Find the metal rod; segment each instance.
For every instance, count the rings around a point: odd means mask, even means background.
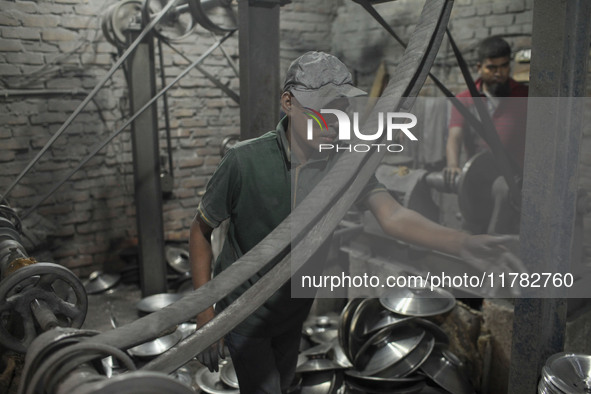
[[[13,189],[53,144],[98,92],[119,67],[135,49],[145,37],[163,17],[168,11],[178,0],[171,0],[162,10],[142,31],[134,42],[129,46],[118,60],[114,64],[106,75],[102,78],[88,95],[79,105],[70,116],[52,137],[48,141],[35,157],[17,177],[4,193],[2,197],[6,198]]]
[[[34,316],[43,331],[47,331],[56,327],[59,325],[58,321],[52,310],[49,309],[45,302],[35,299],[30,306]]]
[[[223,46],[221,47],[220,48],[221,52],[223,53],[228,63],[228,64],[233,70],[236,77],[239,77],[239,72],[238,68],[235,63],[231,58],[224,48]],[[212,37],[215,37],[215,35],[212,31],[211,33]]]
[[[6,90],[0,90],[0,96],[6,97],[15,96],[31,96],[54,95],[87,95],[89,92],[73,89],[74,90],[60,89],[10,89]]]
[[[163,94],[168,90],[190,71],[196,65],[203,61],[207,56],[235,32],[233,31],[227,34],[211,46],[211,47],[180,74],[168,85],[142,107],[117,130],[106,139],[93,149],[91,153],[87,156],[62,180],[52,187],[52,189],[22,215],[23,220],[29,215],[43,202],[49,197],[102,149],[108,144],[148,108]]]
[[[194,67],[219,88],[223,91],[238,104],[240,104],[240,98],[238,94],[220,82],[220,80],[215,77],[210,73],[201,67],[199,66]],[[164,40],[164,43],[171,49],[185,60],[191,63],[191,59],[189,58],[172,45],[169,41]],[[215,39],[215,35],[211,35],[214,37]],[[224,48],[221,45],[220,48]]]
[[[173,175],[173,162],[172,158],[171,137],[168,102],[166,93],[162,95],[164,108],[163,108],[165,120],[166,137],[168,158],[168,162],[169,172],[172,177]],[[158,48],[159,52],[158,54],[160,66],[160,71],[161,85],[165,87],[166,79],[164,69],[164,63],[162,49],[162,40],[158,38]]]

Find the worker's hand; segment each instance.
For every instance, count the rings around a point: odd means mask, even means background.
[[[210,372],[219,372],[219,359],[224,357],[224,353],[223,346],[224,348],[223,338],[213,343],[196,357],[200,363],[208,368]],[[196,319],[198,329],[214,318],[215,314],[212,306],[198,315]]]
[[[461,173],[461,168],[452,166],[448,166],[443,169],[444,182],[447,188],[453,190],[455,185],[456,179]]]
[[[467,262],[484,271],[494,271],[498,272],[503,271],[507,272],[524,273],[528,271],[518,255],[519,240],[517,236],[511,235],[494,236],[492,235],[469,235],[464,240],[461,246],[460,257]]]
[[[527,273],[528,271],[518,255],[519,240],[517,236],[470,235],[466,237],[462,245],[460,255],[466,262],[480,270],[486,277],[480,285],[478,290],[486,297],[508,297],[512,298],[521,296],[523,291],[519,286],[510,286],[506,287],[488,278],[496,278],[498,274],[504,275]]]

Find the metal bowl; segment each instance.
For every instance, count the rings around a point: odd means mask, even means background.
[[[448,312],[455,306],[455,299],[452,294],[440,288],[413,287],[409,288],[395,288],[387,294],[380,298],[380,302],[384,308],[400,315],[420,317],[434,316]]]
[[[128,351],[131,355],[144,358],[157,356],[163,353],[168,350],[175,345],[180,341],[182,337],[182,333],[177,329],[177,330],[167,335],[160,337],[148,342],[139,345],[132,348],[128,349]]]
[[[210,372],[206,367],[202,367],[196,372],[195,376],[195,380],[200,389],[205,392],[211,394],[239,394],[239,390],[234,388],[230,388],[223,383],[220,378],[220,372]]]
[[[343,367],[331,360],[327,358],[310,358],[305,361],[297,366],[296,373],[314,372],[323,371],[330,371],[334,370],[343,369]]]
[[[177,327],[177,331],[181,332],[181,339],[184,339],[193,334],[196,330],[197,326],[195,323],[186,322],[181,324]]]
[[[377,298],[372,299],[367,299],[361,302],[353,314],[350,325],[349,332],[349,351],[351,355],[351,359],[354,360],[363,345],[367,339],[382,329],[405,323],[413,319],[412,317],[397,315],[388,310],[384,309]]]
[[[331,343],[331,347],[327,354],[329,358],[335,362],[339,365],[344,368],[351,368],[353,365],[346,355],[345,355],[344,351],[340,345],[338,340],[336,337]]]
[[[82,283],[83,284],[87,294],[96,294],[107,290],[117,285],[121,278],[121,274],[114,274],[104,273],[101,271],[95,271],[90,274],[88,279]]]
[[[543,376],[545,380],[547,391],[553,393],[552,389],[557,389],[559,393],[570,393],[574,394],[591,392],[591,355],[567,353],[559,353],[550,357],[547,361],[543,369]]]
[[[328,331],[334,331],[336,338],[339,322],[339,316],[335,315],[320,315],[311,317],[306,320],[303,325],[302,332],[309,337],[313,336],[320,333],[324,333]]]
[[[183,295],[178,293],[159,293],[141,299],[136,305],[137,309],[141,312],[147,313],[151,313],[159,310],[177,301],[183,297]]]
[[[389,327],[379,331],[368,340],[362,347],[355,358],[353,363],[356,369],[364,375],[373,375],[386,370],[404,358],[419,345],[425,336],[425,331],[417,328],[405,325]]]
[[[176,246],[166,245],[165,248],[165,257],[167,262],[171,268],[177,272],[182,273],[186,273],[190,271],[190,267],[189,252],[185,249]]]
[[[362,338],[368,335],[371,335],[386,327],[400,323],[402,321],[408,321],[411,317],[393,314],[394,313],[384,308],[381,304],[379,299],[375,298],[370,298],[362,301],[354,313],[350,325],[350,332],[357,338]]]
[[[223,365],[220,365],[220,378],[223,383],[232,388],[239,389],[239,384],[235,369],[232,362],[229,358]]]
[[[350,353],[349,344],[349,340],[350,326],[351,320],[356,309],[363,300],[364,299],[358,298],[354,298],[349,301],[343,309],[340,315],[339,319],[338,332],[338,336],[339,344],[343,350],[345,354],[350,360],[354,359],[353,355]]]
[[[342,385],[343,381],[343,376],[341,371],[331,370],[326,370],[322,371],[301,373],[301,380],[299,388],[299,394],[336,394]]]
[[[431,354],[419,368],[423,372],[437,384],[451,393],[456,394],[473,394],[474,390],[468,379],[462,372],[463,366],[460,360],[450,351],[439,346],[436,346],[431,353]]]
[[[399,361],[388,368],[376,374],[376,376],[383,377],[401,378],[409,375],[418,369],[425,361],[431,353],[434,347],[435,341],[432,335],[427,331],[425,331],[425,336],[419,345]]]

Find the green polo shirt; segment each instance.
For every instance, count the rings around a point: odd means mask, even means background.
[[[291,154],[285,132],[289,120],[285,116],[275,129],[259,137],[238,143],[226,153],[209,182],[198,208],[198,214],[202,220],[214,228],[226,219],[230,218],[228,230],[224,244],[214,266],[214,276],[223,271],[256,245],[281,223],[296,205],[301,202],[330,169],[331,160],[326,156],[310,160],[303,165],[291,162]],[[304,321],[308,314],[313,299],[291,298],[290,282],[283,286],[263,305],[244,321],[236,327],[235,331],[246,336],[274,336]],[[266,267],[238,287],[224,299],[217,303],[216,309],[222,310],[238,297],[273,267]],[[365,199],[370,193],[385,189],[373,176],[358,201]]]

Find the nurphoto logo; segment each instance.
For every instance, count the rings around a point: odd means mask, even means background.
[[[346,142],[352,140],[352,131],[357,139],[363,141],[372,141],[376,142],[380,140],[385,130],[386,134],[386,140],[390,142],[394,140],[400,131],[413,142],[418,140],[414,134],[409,130],[417,124],[417,118],[413,113],[397,112],[378,113],[378,126],[377,131],[367,134],[362,133],[359,128],[359,112],[353,112],[353,122],[351,122],[349,115],[341,110],[333,109],[322,109],[318,112],[306,107],[306,114],[311,117],[307,122],[307,140],[313,140],[313,132],[314,122],[320,126],[320,130],[328,132],[328,125],[322,114],[331,114],[335,115],[338,122],[338,135],[337,142]],[[339,145],[336,143],[332,144],[322,143],[318,145],[320,152],[329,150],[355,152],[367,152],[373,147],[380,151],[380,149],[385,149],[389,152],[401,152],[403,148],[402,144],[393,143],[389,144],[383,143],[362,143]]]

